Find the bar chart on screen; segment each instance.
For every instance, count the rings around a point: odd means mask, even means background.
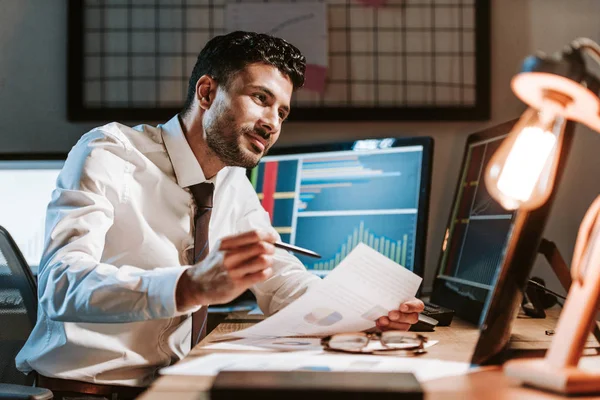
[[[281,236],[282,241],[316,251],[323,257],[319,261],[297,254],[308,270],[320,276],[324,276],[338,265],[359,243],[364,243],[387,257],[411,270],[414,264],[415,242],[420,182],[420,167],[422,160],[422,146],[408,146],[404,148],[372,153],[364,152],[348,152],[278,156],[265,158],[250,174],[250,179],[257,193],[262,206],[269,215],[273,226]]]
[[[339,264],[359,243],[363,243],[401,265],[411,269],[413,262],[414,232],[412,220],[415,215],[397,214],[381,214],[377,215],[353,215],[337,216],[332,223],[330,217],[299,218],[296,235],[296,245],[318,250],[324,259],[316,261],[304,256],[299,256],[309,270],[318,275],[325,275]],[[404,227],[405,232],[399,239],[395,239],[398,226]],[[310,234],[321,229],[326,229],[327,235],[321,236]]]

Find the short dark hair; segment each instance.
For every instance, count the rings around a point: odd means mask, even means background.
[[[181,115],[185,115],[190,109],[194,101],[197,82],[201,76],[208,75],[226,87],[234,75],[250,64],[261,63],[273,66],[290,78],[294,90],[303,86],[306,63],[305,58],[297,48],[283,39],[260,33],[237,31],[228,34],[214,37],[207,43],[200,53],[190,77],[187,97]]]

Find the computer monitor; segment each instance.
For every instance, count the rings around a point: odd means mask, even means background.
[[[430,137],[414,138],[389,138],[310,146],[275,148],[261,160],[260,164],[249,172],[249,176],[264,208],[270,215],[272,224],[285,242],[310,249],[322,255],[322,260],[298,255],[308,270],[322,278],[335,268],[358,243],[364,243],[423,277],[423,266],[429,203],[433,141]]]
[[[533,265],[538,254],[543,232],[556,194],[556,189],[560,183],[571,146],[576,122],[567,120],[562,136],[563,136],[554,184],[554,189],[544,204],[540,207],[531,211],[518,211],[511,233],[512,239],[505,252],[502,267],[497,271],[494,281],[494,287],[486,300],[480,323],[480,334],[472,356],[471,363],[477,365],[501,364],[511,355],[508,351],[512,324],[518,313]]]
[[[13,154],[9,155],[0,155],[0,225],[7,229],[17,244],[34,273],[36,273],[42,254],[44,246],[46,209],[56,184],[56,180],[66,158],[66,154]]]
[[[513,120],[470,135],[467,140],[458,181],[439,260],[430,302],[456,310],[457,316],[480,326],[480,335],[472,357],[472,364],[479,365],[500,363],[509,340],[512,323],[521,305],[522,295],[535,260],[554,194],[550,198],[544,206],[526,214],[507,211],[491,198],[485,186],[483,176],[486,165],[503,140],[510,132],[517,120]],[[555,186],[559,183],[565,158],[570,147],[572,134],[566,131]],[[511,249],[509,242],[518,233],[517,245]],[[510,262],[505,263],[509,251]]]
[[[485,187],[483,175],[488,161],[517,121],[513,120],[468,136],[463,156],[462,164],[446,229],[431,296],[431,302],[454,310],[459,317],[475,324],[479,323],[486,300],[493,289],[494,281],[503,258],[503,254],[513,223],[514,213],[503,209],[498,203],[491,198]]]

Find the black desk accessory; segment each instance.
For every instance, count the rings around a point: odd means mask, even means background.
[[[546,239],[542,238],[539,245],[538,253],[543,255],[566,292],[568,292],[572,284],[572,280],[569,267],[560,253],[555,243]],[[550,301],[549,297],[543,296],[534,306],[537,310],[538,318],[545,318],[544,305],[544,300]],[[594,323],[591,332],[599,343],[600,341],[600,327],[598,327],[598,323]],[[524,311],[527,315],[527,312],[533,313],[532,310],[526,310],[524,307]],[[529,284],[529,285],[538,289],[540,288],[534,284]],[[547,288],[542,290],[548,292]],[[528,314],[533,317],[536,316]]]
[[[528,282],[525,291],[521,307],[526,315],[532,318],[545,318],[546,314],[544,310],[550,308],[558,303],[557,296],[550,290],[545,287],[545,282],[542,278],[536,277],[532,277]]]
[[[423,399],[423,392],[421,386],[412,373],[345,372],[313,371],[221,371],[217,376],[210,390],[210,398],[214,400],[237,399],[250,400],[254,399],[267,400],[281,399],[290,400],[343,400],[365,399],[390,400],[404,399],[417,400]]]
[[[418,317],[418,321],[410,326],[409,330],[415,332],[430,332],[434,331],[435,326],[439,326],[439,321],[422,313]]]
[[[444,307],[430,302],[426,302],[425,307],[422,313],[425,316],[433,318],[438,321],[437,326],[449,326],[453,318],[455,311],[449,308]]]

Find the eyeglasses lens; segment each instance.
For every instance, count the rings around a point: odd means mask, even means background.
[[[416,337],[410,336],[401,333],[391,332],[384,332],[381,337],[381,341],[383,345],[391,348],[400,349],[414,349],[420,347],[423,342]]]
[[[354,351],[358,351],[365,347],[368,343],[369,339],[365,336],[357,335],[334,335],[329,342],[329,347],[339,350]]]

